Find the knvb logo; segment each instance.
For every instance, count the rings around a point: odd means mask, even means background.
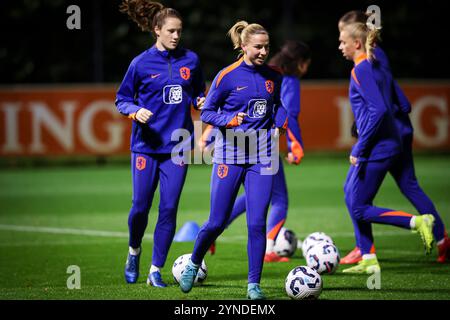
[[[180,73],[180,75],[184,80],[188,80],[190,79],[190,75],[191,73],[189,68],[187,67],[183,67],[179,69]]]

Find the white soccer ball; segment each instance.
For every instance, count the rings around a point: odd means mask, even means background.
[[[328,243],[333,244],[333,241],[331,237],[326,234],[322,232],[315,232],[310,234],[303,240],[302,247],[302,252],[305,259],[307,258],[307,254],[309,249],[310,249],[316,244],[320,242],[324,241]]]
[[[320,274],[331,274],[335,272],[339,265],[340,259],[339,251],[335,245],[324,241],[316,244],[308,251],[306,260],[309,267],[315,269]]]
[[[295,252],[297,248],[297,238],[294,232],[283,227],[280,231],[276,239],[274,246],[274,250],[277,255],[284,257],[291,257]]]
[[[321,293],[323,284],[320,274],[315,270],[307,266],[298,266],[290,271],[286,278],[285,283],[285,288],[287,295],[291,298],[296,300],[309,299],[317,299]]]
[[[172,267],[172,272],[174,279],[177,283],[179,283],[181,276],[184,271],[185,267],[189,260],[191,256],[191,254],[184,254],[177,258],[174,263]],[[196,278],[195,279],[194,283],[199,283],[199,284],[203,283],[206,279],[207,275],[207,267],[204,260],[202,260],[202,264],[201,264]]]

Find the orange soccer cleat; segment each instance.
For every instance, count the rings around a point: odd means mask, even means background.
[[[446,232],[445,235],[444,239],[442,243],[437,245],[438,249],[438,255],[437,262],[441,263],[445,263],[447,260],[450,261],[450,237],[449,239]]]
[[[353,264],[357,263],[362,260],[362,255],[360,249],[357,247],[356,247],[344,257],[340,260],[340,264]]]
[[[290,260],[290,259],[286,257],[282,257],[277,254],[274,252],[269,252],[271,253],[266,253],[264,257],[264,262],[289,262]]]

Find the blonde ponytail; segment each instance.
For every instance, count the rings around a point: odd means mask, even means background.
[[[230,29],[227,34],[231,39],[233,45],[233,49],[240,49],[241,47],[242,42],[242,38],[241,36],[244,29],[249,25],[248,22],[244,21],[239,21],[233,25]]]
[[[227,34],[231,39],[233,45],[233,49],[239,49],[239,53],[238,57],[244,54],[242,50],[240,45],[248,43],[250,36],[257,34],[269,34],[264,27],[260,25],[255,23],[250,24],[247,22],[242,20],[235,23],[230,29]]]
[[[379,29],[374,28],[370,30],[368,27],[368,33],[366,37],[365,46],[366,52],[369,60],[371,60],[375,59],[374,53],[373,52],[376,45],[376,44],[380,39],[379,35],[380,33]]]

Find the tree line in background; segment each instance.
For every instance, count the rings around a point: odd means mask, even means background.
[[[164,5],[176,8],[184,17],[184,30],[182,38],[182,45],[197,52],[200,56],[206,79],[211,80],[220,69],[232,63],[237,55],[225,33],[236,21],[241,19],[262,24],[270,32],[272,54],[287,39],[299,39],[311,45],[313,59],[308,78],[313,79],[346,79],[352,66],[350,62],[345,61],[338,50],[337,21],[342,14],[353,9],[365,10],[369,5],[377,5],[381,8],[383,48],[389,55],[394,75],[399,78],[449,78],[450,74],[447,60],[450,52],[445,43],[445,1],[338,1],[270,0],[251,1],[235,0],[220,1],[212,0],[161,1]],[[134,23],[117,10],[121,0],[6,0],[0,2],[0,81],[4,84],[31,83],[113,83],[120,82],[132,58],[153,44],[151,34],[141,32]],[[67,7],[74,4],[81,8],[81,30],[70,30],[66,27]]]

